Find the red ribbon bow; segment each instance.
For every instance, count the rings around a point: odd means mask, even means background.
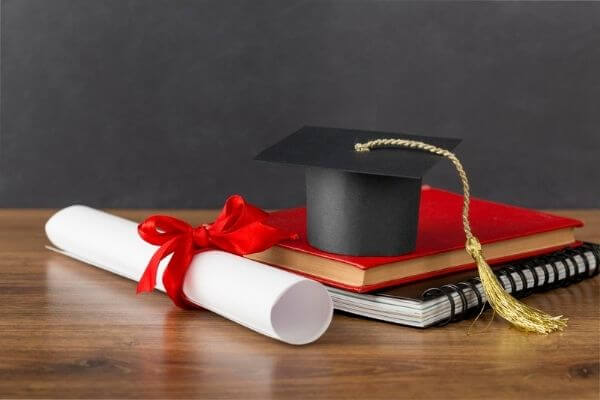
[[[213,224],[204,224],[195,228],[183,221],[172,217],[161,215],[155,215],[148,218],[138,226],[139,235],[147,242],[160,247],[154,254],[147,266],[137,286],[137,293],[151,291],[155,288],[157,271],[160,261],[169,255],[173,254],[163,274],[163,283],[167,293],[176,305],[185,308],[193,306],[186,298],[182,290],[184,279],[194,254],[211,249],[218,249],[238,255],[249,254],[262,251],[284,240],[297,238],[297,234],[291,234],[264,223],[269,214],[259,208],[247,203],[240,195],[234,195],[228,198],[223,209]]]

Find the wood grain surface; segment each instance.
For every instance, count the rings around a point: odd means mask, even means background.
[[[554,314],[563,314],[570,317],[566,332],[544,336],[520,333],[496,318],[485,332],[485,320],[475,327],[482,332],[466,336],[469,321],[444,327],[422,330],[336,314],[328,331],[314,344],[298,347],[284,344],[260,335],[209,312],[180,310],[174,307],[166,296],[158,292],[136,296],[133,282],[45,250],[46,241],[43,226],[53,210],[0,210],[0,398],[340,398],[381,399],[410,398],[556,399],[599,399],[600,321],[599,278],[528,298],[526,302]],[[579,239],[600,242],[600,211],[557,211],[561,214],[582,219],[587,225],[578,232]],[[210,211],[167,211],[194,223],[209,221],[215,214]],[[118,214],[137,220],[151,214],[151,210],[112,210]]]

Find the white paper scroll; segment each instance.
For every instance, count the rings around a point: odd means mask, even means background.
[[[193,303],[258,332],[291,344],[305,344],[315,341],[324,333],[331,321],[333,310],[332,302],[327,291],[321,284],[294,274],[225,252],[217,251],[206,251],[195,256],[186,275],[183,289],[186,296]],[[157,247],[145,242],[138,236],[136,223],[86,206],[76,205],[61,210],[52,216],[46,224],[46,232],[49,239],[62,253],[113,273],[136,281],[140,278],[147,264]],[[158,273],[157,289],[165,291],[162,285],[162,273],[169,259],[162,261]]]

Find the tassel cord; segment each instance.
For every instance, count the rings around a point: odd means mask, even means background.
[[[463,195],[462,220],[463,228],[466,238],[465,249],[477,265],[478,272],[487,301],[493,310],[504,319],[516,327],[524,331],[545,334],[556,331],[563,330],[567,324],[567,319],[560,316],[551,316],[535,308],[526,305],[507,293],[497,277],[485,259],[480,242],[472,232],[469,216],[470,212],[470,188],[467,175],[461,163],[454,153],[442,148],[418,141],[401,139],[378,139],[355,144],[355,152],[368,152],[373,149],[382,148],[406,148],[419,150],[431,153],[447,158],[452,162],[459,176],[462,185]]]

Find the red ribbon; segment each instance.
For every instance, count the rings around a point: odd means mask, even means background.
[[[216,249],[239,255],[249,254],[262,251],[284,240],[298,238],[296,235],[265,224],[268,213],[248,203],[240,195],[234,195],[228,198],[222,211],[213,224],[204,224],[195,228],[183,221],[172,217],[161,215],[155,215],[148,218],[138,226],[139,235],[147,242],[160,247],[154,254],[147,266],[137,286],[137,293],[151,291],[155,288],[157,271],[160,261],[169,255],[173,254],[163,274],[163,283],[167,293],[176,305],[185,308],[195,307],[186,298],[182,290],[185,275],[192,259],[195,254],[211,249]]]

